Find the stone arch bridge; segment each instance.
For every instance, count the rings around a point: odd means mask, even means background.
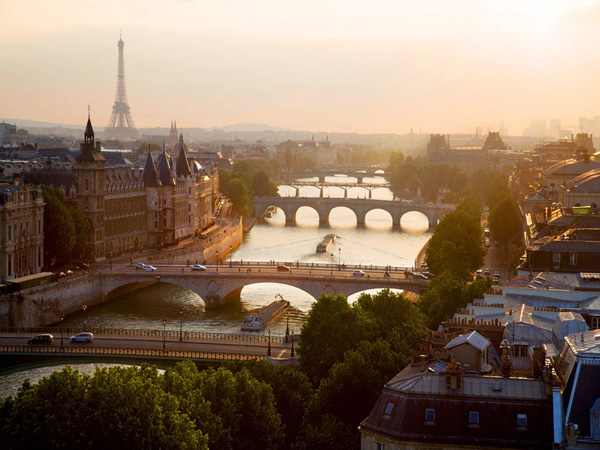
[[[383,273],[366,276],[353,276],[350,271],[333,272],[323,269],[307,270],[298,270],[294,268],[292,272],[266,271],[260,272],[255,268],[249,272],[243,269],[221,267],[218,272],[209,269],[205,272],[185,272],[161,270],[154,272],[133,271],[129,272],[99,272],[75,279],[20,291],[11,301],[11,323],[28,326],[43,326],[59,322],[61,316],[81,310],[84,305],[91,306],[115,298],[156,283],[169,283],[193,291],[203,299],[207,309],[218,308],[230,300],[238,296],[244,286],[260,283],[278,283],[297,287],[317,299],[321,293],[351,295],[368,289],[385,288],[401,289],[420,294],[427,288],[429,281],[402,277],[385,277]]]
[[[253,200],[255,217],[263,217],[267,208],[274,206],[281,209],[286,217],[286,222],[294,223],[298,208],[305,206],[312,208],[316,211],[319,217],[319,222],[326,223],[332,210],[337,207],[346,207],[355,213],[358,225],[364,225],[367,213],[372,210],[380,209],[388,212],[391,216],[394,225],[399,225],[403,215],[409,212],[416,211],[425,215],[429,221],[430,227],[434,227],[444,215],[455,210],[455,206],[446,204],[425,204],[394,200],[334,198],[304,197],[255,197]]]

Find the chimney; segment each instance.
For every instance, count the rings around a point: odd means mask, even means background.
[[[462,386],[462,368],[460,363],[453,361],[448,364],[446,368],[444,373],[446,378],[446,386],[448,389],[455,390]]]
[[[533,348],[533,377],[537,379],[542,378],[543,372],[545,365],[546,354],[544,346],[537,346]]]

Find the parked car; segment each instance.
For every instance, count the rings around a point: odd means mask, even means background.
[[[198,264],[195,264],[191,266],[191,269],[195,271],[205,271],[206,269],[206,267],[202,265]]]
[[[423,269],[427,268],[427,264],[424,262],[423,261],[420,265],[421,268]]]
[[[365,272],[361,270],[354,270],[353,273],[354,276],[365,276]]]
[[[493,284],[499,284],[499,277],[495,275],[494,276],[492,280]]]
[[[151,271],[153,272],[157,270],[154,266],[149,265],[145,265],[143,268],[144,271]]]
[[[485,276],[490,276],[491,272],[489,268],[485,268],[484,273]]]
[[[141,263],[137,263],[135,264],[136,270],[139,269],[144,269],[145,265],[146,264]]]
[[[71,270],[67,270],[66,272],[66,276],[69,276],[73,274],[73,271]]]
[[[476,272],[476,277],[480,278],[483,277],[483,271],[480,269],[479,268]]]
[[[51,345],[53,341],[53,336],[50,334],[39,334],[28,340],[27,343],[30,345],[35,345],[42,344]]]
[[[83,332],[76,335],[70,337],[70,342],[75,342],[73,343],[80,342],[91,343],[93,339],[93,333],[89,332]]]
[[[495,271],[494,273],[494,277],[500,278],[501,276],[500,272],[499,271]]]
[[[278,265],[277,268],[278,271],[286,272],[290,272],[291,270],[288,266],[284,265]]]

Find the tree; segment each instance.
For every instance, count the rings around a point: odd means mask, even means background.
[[[383,386],[404,367],[403,358],[393,350],[389,342],[379,338],[376,342],[362,341],[356,349],[347,351],[342,362],[338,362],[332,367],[329,377],[321,382],[316,394],[316,400],[312,406],[310,415],[314,417],[320,417],[325,414],[330,414],[348,425],[356,427],[369,413],[380,393]]]
[[[356,430],[356,426],[350,426],[345,424],[332,415],[327,414],[321,417],[317,424],[313,424],[307,421],[303,423],[302,430],[297,441],[292,448],[294,450],[329,450],[333,449],[340,450],[356,450],[360,448],[360,437]]]
[[[520,230],[520,220],[513,201],[510,197],[506,197],[502,200],[501,200],[491,209],[488,220],[488,227],[494,239],[505,247],[512,241],[518,238]]]
[[[158,152],[162,151],[162,147],[158,144],[142,142],[139,145],[135,151],[138,154],[143,154],[149,152],[147,151],[154,152]]]
[[[82,213],[71,207],[69,210],[74,225],[75,237],[75,243],[71,251],[71,256],[77,259],[85,257],[88,248],[90,236],[90,223]]]
[[[235,373],[245,369],[257,380],[268,384],[271,388],[275,398],[277,410],[281,417],[282,429],[285,434],[284,448],[289,448],[298,436],[307,404],[314,395],[313,387],[306,375],[296,368],[280,365],[275,365],[267,361],[252,360],[250,361],[238,361],[228,364],[227,368]]]
[[[367,336],[367,322],[348,303],[345,295],[333,295],[321,294],[320,298],[312,305],[308,318],[301,331],[301,338],[298,348],[298,355],[300,367],[308,376],[315,383],[326,376],[333,365],[342,360],[345,351],[353,348]]]
[[[44,245],[45,261],[49,262],[55,259],[60,263],[68,261],[71,251],[76,243],[76,238],[75,227],[72,216],[64,201],[64,196],[60,190],[56,188],[47,186],[41,186],[42,194],[45,202],[44,213]]]
[[[437,329],[441,322],[451,317],[456,312],[457,308],[464,308],[470,302],[476,298],[482,298],[484,292],[488,289],[491,284],[490,279],[477,279],[472,283],[468,284],[461,280],[456,279],[450,271],[445,271],[434,278],[430,283],[427,290],[421,297],[417,305],[427,319],[427,326],[431,329]]]
[[[9,397],[3,403],[0,409],[0,428],[4,447],[14,449],[45,448],[84,448],[95,449],[118,448],[154,448],[175,449],[192,448],[207,449],[207,438],[195,426],[188,416],[180,412],[177,398],[162,391],[158,382],[160,376],[155,367],[143,366],[141,368],[131,367],[114,367],[107,369],[97,369],[93,377],[83,375],[69,367],[53,374],[34,385],[25,382],[15,398]]]
[[[226,170],[219,170],[220,182],[220,191],[224,193],[230,200],[236,213],[245,217],[249,217],[252,212],[252,192],[248,179],[242,175],[238,174],[233,174]]]
[[[209,437],[209,447],[223,449],[255,449],[278,448],[283,440],[280,417],[276,410],[273,392],[268,385],[255,379],[246,368],[236,373],[224,368],[204,370],[200,372],[192,362],[179,363],[174,369],[168,369],[164,376],[164,389],[178,398],[181,404],[181,408]]]
[[[255,196],[279,196],[278,192],[278,188],[276,184],[271,181],[268,176],[265,172],[261,170],[254,175],[252,179],[252,188]]]

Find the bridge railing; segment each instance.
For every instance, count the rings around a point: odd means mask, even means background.
[[[138,337],[174,338],[179,339],[180,334],[185,341],[194,340],[223,341],[246,342],[250,342],[266,344],[269,339],[267,335],[253,334],[216,333],[210,332],[188,331],[184,330],[181,334],[179,330],[139,329],[103,328],[85,326],[85,330],[99,336],[119,336]],[[49,333],[54,335],[55,341],[62,334],[66,340],[70,336],[84,331],[83,326],[71,326],[59,327],[55,326],[53,327],[0,327],[0,333],[38,334],[43,333]],[[271,344],[280,344],[285,342],[285,336],[281,335],[271,335]]]
[[[316,269],[329,270],[333,269],[335,271],[340,269],[347,270],[372,270],[384,272],[386,271],[396,273],[400,273],[408,271],[423,271],[427,270],[408,266],[389,266],[366,264],[326,263],[319,263],[292,261],[258,261],[236,260],[230,261],[227,259],[219,262],[218,267],[268,267],[275,268],[280,265],[284,265],[291,268]],[[169,266],[174,266],[171,264],[165,264],[153,263],[154,267]],[[207,262],[206,267],[216,267],[215,263],[209,264]],[[191,258],[190,264],[195,263],[196,259]],[[186,265],[173,265],[179,267],[186,267]],[[199,261],[201,264],[203,261]]]
[[[0,353],[21,353],[68,354],[91,355],[106,355],[144,357],[163,357],[181,359],[228,360],[240,360],[265,359],[264,355],[255,355],[228,353],[212,352],[202,352],[182,350],[141,349],[133,348],[94,347],[84,346],[75,347],[69,346],[38,346],[16,345],[2,345],[0,348]]]

